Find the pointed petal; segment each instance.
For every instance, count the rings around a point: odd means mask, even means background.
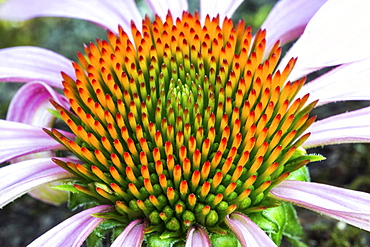
[[[233,213],[225,217],[225,223],[237,237],[242,246],[266,246],[264,247],[273,246],[277,246],[267,235],[263,230],[247,217],[240,213]]]
[[[299,37],[303,32],[307,24],[312,17],[317,11],[327,0],[281,0],[276,4],[270,12],[264,23],[262,24],[261,29],[266,29],[266,51],[270,51],[273,46],[279,39],[282,45]]]
[[[297,95],[296,97],[301,97],[310,92],[310,99],[313,100],[320,99],[316,107],[322,105],[333,102],[352,100],[370,100],[370,90],[368,90],[370,85],[369,81],[370,75],[370,59],[363,60],[339,66],[314,80],[304,85]]]
[[[231,17],[235,11],[240,5],[244,0],[235,0],[231,1],[217,0],[200,0],[200,8],[201,20],[205,20],[205,17],[208,15],[212,18],[217,16],[219,13],[220,17],[220,21],[223,21],[225,17]]]
[[[29,247],[38,247],[45,246],[62,247],[67,246],[76,247],[81,246],[84,241],[97,226],[105,220],[105,219],[93,217],[92,214],[105,212],[111,210],[113,206],[107,205],[101,205],[83,211],[69,218],[53,228],[41,236],[30,244]]]
[[[369,211],[370,199],[370,194],[352,190],[340,188],[333,186],[310,182],[294,181],[283,181],[269,192],[276,198],[314,211],[345,222],[365,230],[370,231],[370,215]]]
[[[181,17],[183,11],[187,11],[188,9],[188,1],[186,0],[179,0],[175,1],[171,0],[146,0],[147,4],[149,5],[152,10],[154,14],[156,14],[164,19],[166,16],[168,12],[169,9],[170,11],[172,16],[175,20],[177,17]]]
[[[42,128],[20,123],[9,121],[4,120],[0,120],[0,163],[4,162],[11,159],[27,154],[49,150],[55,150],[62,149],[63,146],[47,135],[42,129]],[[73,139],[73,135],[67,132],[60,131],[69,138]]]
[[[60,0],[56,1],[44,0],[38,0],[32,1],[32,5],[28,0],[10,0],[4,2],[0,7],[0,17],[3,19],[19,21],[23,21],[37,17],[63,17],[81,19],[89,21],[117,33],[119,23],[127,31],[130,27],[130,21],[132,20],[141,25],[141,17],[134,1],[132,0],[120,0],[116,1],[100,0],[79,1],[73,0]]]
[[[49,127],[54,123],[55,117],[46,109],[54,109],[49,100],[52,99],[63,106],[69,108],[68,102],[66,98],[55,91],[49,86],[47,84],[40,82],[29,82],[21,87],[16,93],[13,97],[7,112],[7,120],[12,121],[25,123],[36,126]]]
[[[61,70],[73,78],[74,78],[74,70],[69,59],[66,58],[61,55],[49,50],[37,47],[31,47],[26,46],[22,47],[16,47],[1,49],[0,52],[0,82],[26,82],[36,80],[42,81],[53,87],[62,88],[61,80],[62,82]]]
[[[144,219],[139,219],[131,222],[125,229],[116,239],[111,245],[111,247],[129,246],[132,247],[140,247],[144,238],[144,228],[146,227],[146,223]]]
[[[325,145],[344,143],[370,142],[370,107],[366,107],[358,110],[336,115],[316,122],[311,125],[307,131],[312,133],[307,141],[302,145],[304,148],[308,148]]]
[[[196,228],[195,229],[194,227],[190,229],[187,236],[186,241],[185,247],[210,247],[211,245],[210,239],[209,238],[206,232],[201,228],[200,227]]]
[[[1,208],[10,202],[40,185],[58,180],[70,178],[74,178],[74,175],[65,170],[58,166],[49,158],[42,158],[38,159],[34,159],[25,161],[9,165],[0,169],[0,179],[1,183],[0,188],[0,208]]]
[[[370,32],[368,28],[370,25],[370,17],[369,13],[370,5],[370,1],[366,0],[358,0],[354,6],[352,0],[330,0],[321,7],[310,21],[302,35],[284,57],[279,66],[279,70],[286,65],[290,58],[298,56],[298,60],[288,80],[292,80],[297,79],[322,68],[361,60],[370,57],[370,44],[368,41],[370,38]]]

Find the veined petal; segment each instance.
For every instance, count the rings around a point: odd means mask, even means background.
[[[307,141],[302,145],[304,148],[308,148],[325,145],[344,143],[370,142],[370,107],[366,107],[358,110],[336,115],[316,122],[311,125],[307,131],[312,133]]]
[[[132,247],[140,247],[142,243],[144,236],[144,228],[146,227],[146,223],[144,219],[139,219],[131,222],[125,229],[115,240],[112,244],[111,247],[129,246]]]
[[[72,0],[60,0],[56,1],[44,0],[36,0],[31,3],[27,0],[10,0],[4,2],[0,7],[0,16],[2,19],[22,21],[37,17],[63,17],[81,19],[89,21],[117,33],[117,26],[120,25],[127,30],[130,26],[130,21],[132,20],[140,25],[141,23],[141,17],[134,1],[132,0],[115,0],[117,1],[99,0],[80,1]]]
[[[267,235],[263,230],[247,217],[240,213],[233,213],[225,217],[225,223],[232,231],[235,234],[242,246],[277,246]]]
[[[186,242],[185,247],[210,247],[211,245],[210,239],[209,238],[206,232],[201,228],[194,228],[193,226],[193,228],[189,230],[186,240]]]
[[[369,80],[370,76],[370,59],[364,59],[366,60],[357,61],[352,63],[341,65],[316,79],[304,85],[297,95],[296,97],[301,97],[310,92],[310,99],[313,100],[320,99],[316,107],[322,105],[333,102],[352,100],[370,100]]]
[[[49,100],[52,99],[61,105],[67,108],[69,107],[68,102],[66,98],[55,91],[48,85],[42,82],[29,82],[21,87],[16,93],[13,98],[8,109],[7,120],[12,121],[25,123],[36,126],[51,127],[52,124],[55,118],[47,109],[54,109]]]
[[[62,148],[63,146],[47,135],[42,129],[42,128],[16,122],[8,121],[4,120],[0,120],[0,163],[4,162],[11,159],[27,154],[49,150],[57,150]],[[73,134],[66,132],[60,131],[69,138],[73,138]]]
[[[26,82],[36,80],[42,81],[53,87],[62,88],[61,82],[63,79],[61,75],[61,70],[73,78],[75,77],[73,68],[70,60],[61,55],[49,50],[37,47],[23,46],[21,47],[16,47],[1,49],[0,52],[0,82]]]
[[[49,246],[58,247],[62,247],[67,246],[76,247],[81,246],[84,241],[97,226],[102,223],[105,219],[95,217],[91,216],[92,214],[105,212],[111,210],[113,206],[107,205],[101,205],[83,211],[69,218],[53,228],[41,236],[30,244],[29,247]]]
[[[40,185],[58,180],[70,178],[74,177],[74,175],[65,170],[58,166],[49,158],[41,158],[39,159],[34,159],[12,164],[0,169],[1,186],[0,187],[0,208],[1,208],[10,202]]]
[[[153,13],[158,15],[163,18],[167,15],[168,10],[170,10],[173,18],[176,18],[181,16],[183,11],[187,11],[188,9],[188,1],[186,0],[179,0],[175,1],[171,0],[146,0],[147,4],[149,5],[153,12]]]
[[[310,182],[294,181],[283,181],[269,192],[276,198],[314,211],[345,222],[365,230],[370,231],[370,215],[369,211],[370,199],[370,194],[362,192],[345,189],[327,185]]]
[[[299,37],[303,32],[307,24],[320,7],[328,0],[281,0],[273,7],[261,28],[267,30],[266,37],[266,51],[269,51],[279,39],[282,45]]]
[[[282,60],[279,67],[280,69],[285,66],[292,57],[298,57],[298,60],[291,74],[289,75],[288,80],[292,80],[297,79],[322,68],[361,60],[370,57],[370,44],[368,41],[370,38],[370,33],[368,28],[370,25],[370,17],[369,13],[370,7],[370,1],[366,0],[357,0],[355,5],[351,0],[329,0],[321,7],[309,22],[303,34],[288,52]]]
[[[221,20],[222,22],[225,17],[231,17],[235,11],[240,5],[244,0],[235,0],[231,1],[217,0],[200,0],[200,4],[201,20],[205,19],[206,15],[208,15],[212,18],[217,16],[219,13],[220,17],[220,22]]]

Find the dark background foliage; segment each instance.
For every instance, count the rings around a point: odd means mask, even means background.
[[[103,39],[105,38],[105,31],[85,21],[59,18],[40,18],[20,23],[8,22],[0,22],[0,48],[23,45],[27,45],[43,47],[60,53],[71,59],[76,59],[76,51],[82,50],[82,44],[92,41],[97,37]],[[65,205],[58,207],[48,205],[36,200],[26,194],[0,211],[0,245],[11,247],[25,246],[40,235],[73,214]],[[370,144],[345,144],[312,149],[308,152],[324,154],[327,160],[309,165],[312,181],[353,189],[370,192]],[[336,246],[340,247],[359,246],[368,246],[370,242],[370,233],[320,215],[304,209],[298,209],[298,213],[305,232],[305,242],[310,246]],[[248,0],[238,9],[234,19],[244,19],[257,30],[274,4],[277,0]],[[347,102],[327,105],[314,110],[313,114],[317,114],[320,118],[370,105],[369,102]],[[4,120],[11,97],[21,85],[16,83],[0,83],[0,118]],[[197,1],[191,4],[191,9],[196,9]],[[291,246],[284,242],[282,246]],[[140,6],[146,7],[140,1]]]

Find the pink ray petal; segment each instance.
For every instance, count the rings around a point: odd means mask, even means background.
[[[49,50],[37,47],[22,46],[24,47],[16,47],[1,49],[0,52],[0,82],[26,82],[36,80],[42,81],[53,87],[62,88],[62,82],[61,70],[73,78],[74,78],[74,70],[70,60],[61,55]]]
[[[134,1],[132,0],[117,0],[113,1],[105,0],[91,0],[87,1],[67,0],[49,1],[51,0],[35,0],[31,2],[28,0],[7,0],[0,7],[0,16],[2,19],[22,21],[37,17],[63,17],[81,19],[89,21],[117,33],[117,25],[121,25],[124,29],[129,30],[130,26],[130,21],[132,20],[138,24],[141,24],[141,17]]]
[[[276,42],[276,41],[280,40],[282,46],[283,45],[299,37],[303,32],[307,24],[312,17],[317,11],[327,0],[281,0],[276,4],[270,12],[264,23],[262,24],[261,28],[267,30],[266,37],[266,51],[269,51]]]
[[[220,17],[220,21],[223,21],[225,17],[229,17],[229,19],[244,0],[235,0],[231,1],[217,0],[200,0],[200,9],[201,19],[204,20],[207,14],[208,15],[212,18],[212,17],[216,17],[219,13]]]
[[[225,217],[225,222],[226,224],[236,236],[242,246],[262,246],[267,247],[272,246],[276,246],[276,245],[259,226],[258,226],[246,216],[240,213],[233,213]]]
[[[44,246],[63,247],[67,246],[74,247],[78,247],[82,245],[85,240],[95,228],[105,220],[105,219],[93,217],[92,214],[106,212],[112,210],[113,207],[109,205],[101,205],[83,211],[69,218],[53,228],[38,238],[29,245],[29,247],[39,247]]]
[[[46,109],[54,109],[49,100],[52,99],[64,107],[69,108],[68,102],[66,98],[55,91],[49,86],[47,84],[40,82],[29,82],[21,87],[16,93],[13,98],[8,109],[7,116],[7,120],[12,121],[25,123],[30,124],[36,126],[47,127],[51,127],[55,119],[55,117]]]
[[[336,115],[316,122],[311,125],[307,131],[312,133],[309,138],[302,146],[305,148],[309,148],[317,146],[336,144],[345,143],[354,143],[361,142],[365,143],[370,142],[370,107],[366,107],[361,109]]]
[[[369,211],[370,199],[370,194],[361,192],[318,183],[297,181],[283,181],[269,192],[276,198],[314,211],[345,222],[365,230],[370,231],[370,215]]]
[[[185,247],[210,247],[211,245],[210,239],[209,238],[206,232],[201,227],[195,228],[194,227],[190,229],[187,236],[186,241]]]
[[[11,159],[27,154],[49,150],[56,150],[63,149],[63,146],[53,139],[46,134],[42,129],[42,128],[16,122],[8,121],[4,120],[0,120],[0,163],[4,162]],[[64,131],[60,131],[69,138],[73,139],[74,135]]]
[[[42,158],[36,159],[28,160],[13,164],[7,166],[0,169],[0,179],[1,183],[0,188],[0,208],[1,208],[10,202],[40,185],[58,180],[60,180],[74,177],[74,175],[65,170],[58,166],[49,158]]]
[[[144,237],[144,228],[146,227],[146,223],[144,219],[139,219],[131,222],[125,229],[116,239],[111,245],[111,247],[129,246],[132,247],[140,247],[143,241]]]
[[[301,97],[310,92],[310,99],[313,100],[320,99],[316,107],[322,105],[333,102],[352,100],[370,100],[369,80],[370,76],[370,59],[366,59],[342,65],[334,69],[312,81],[304,85],[297,95],[296,97]]]
[[[187,11],[188,9],[188,1],[186,0],[179,0],[175,1],[171,0],[146,0],[147,4],[149,5],[155,15],[156,14],[162,17],[162,21],[166,16],[169,9],[173,18],[176,19],[177,17],[181,17],[183,11]]]
[[[370,32],[368,28],[370,25],[370,17],[369,13],[370,7],[370,1],[366,0],[358,0],[354,6],[352,0],[329,0],[320,8],[308,24],[303,34],[287,53],[279,65],[280,69],[286,65],[290,58],[295,57],[299,58],[292,72],[287,80],[292,80],[297,79],[321,68],[358,61],[370,57],[370,44],[368,41],[370,38]]]

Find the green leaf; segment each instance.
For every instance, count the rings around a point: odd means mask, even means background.
[[[295,209],[293,205],[289,203],[285,202],[282,202],[283,207],[285,208],[287,224],[285,226],[283,230],[283,235],[291,238],[295,238],[299,239],[303,236],[303,232],[302,227],[300,223]]]
[[[73,184],[63,184],[61,185],[51,187],[54,189],[70,192],[75,193],[81,193],[80,191],[74,188]]]
[[[282,206],[271,208],[269,208],[264,211],[263,212],[264,215],[273,221],[278,225],[277,230],[274,232],[270,232],[269,234],[272,240],[279,246],[281,242],[283,233],[283,230],[286,224],[286,214],[284,206],[280,205]]]
[[[68,208],[73,211],[79,207],[85,206],[89,207],[96,206],[101,204],[98,199],[95,198],[90,196],[83,193],[69,193]]]
[[[212,234],[210,235],[211,245],[215,247],[241,247],[241,245],[236,237],[232,232],[228,231],[227,230],[227,234],[223,235],[219,234]]]
[[[291,180],[304,181],[309,182],[310,180],[309,170],[308,170],[307,166],[304,166],[299,169],[293,172],[288,176],[287,180]]]
[[[53,109],[47,108],[47,111],[51,114],[56,118],[62,120],[63,120],[61,116],[60,115],[60,114],[57,110]]]
[[[153,233],[155,234],[150,234],[150,235],[146,237],[147,245],[149,247],[171,247],[176,243],[178,244],[175,246],[184,246],[184,241],[182,241],[177,238],[164,238],[166,239],[161,238],[161,234],[159,233]],[[178,242],[180,243],[177,243]]]
[[[265,212],[267,212],[266,210],[261,212],[255,213],[248,215],[248,217],[262,229],[266,232],[271,233],[275,233],[279,231],[279,224]]]

